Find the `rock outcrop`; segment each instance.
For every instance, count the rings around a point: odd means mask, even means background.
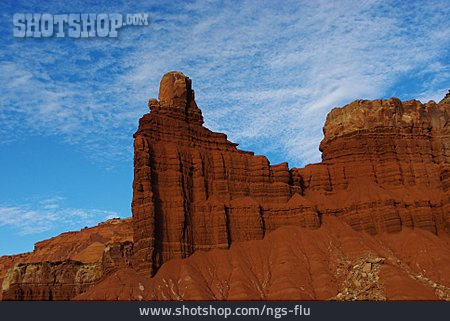
[[[359,100],[341,108],[335,108],[328,115],[324,128],[324,138],[320,145],[323,161],[318,164],[309,165],[304,168],[291,170],[302,182],[301,186],[305,197],[318,206],[319,211],[324,215],[332,215],[341,217],[354,228],[374,234],[381,232],[398,232],[404,227],[426,229],[436,234],[450,233],[450,204],[449,193],[450,127],[449,123],[450,103],[444,101],[438,104],[432,101],[423,104],[415,100],[403,102],[395,98],[386,100],[365,101]]]
[[[99,281],[102,275],[102,270],[100,264],[96,263],[83,263],[78,261],[66,260],[67,261],[55,262],[19,263],[9,270],[2,284],[3,300],[69,300],[77,295],[82,293]]]
[[[200,110],[196,105],[194,92],[191,87],[191,80],[180,72],[170,72],[162,77],[158,100],[150,98],[149,105],[151,112],[140,119],[139,128],[135,135],[134,181],[132,206],[136,265],[137,269],[146,273],[153,273],[165,262],[173,258],[185,258],[198,249],[229,248],[231,242],[262,239],[266,232],[287,224],[317,228],[320,224],[320,219],[314,205],[301,196],[302,191],[300,186],[292,183],[287,163],[271,166],[267,158],[237,149],[237,144],[228,141],[226,135],[213,132],[202,126],[203,118]]]
[[[0,257],[0,283],[2,287],[0,299],[5,300],[68,300],[83,292],[109,274],[119,269],[131,266],[132,256],[132,236],[131,219],[111,219],[92,228],[86,228],[78,232],[68,232],[48,240],[36,243],[33,252],[17,255]]]
[[[196,103],[191,80],[180,72],[169,72],[162,78],[158,98],[149,99],[150,113],[144,115],[134,136],[134,168],[132,220],[114,220],[90,229],[68,233],[37,244],[32,253],[0,258],[0,278],[3,300],[63,300],[75,298],[81,300],[155,300],[308,299],[359,300],[450,299],[450,101],[447,96],[437,104],[432,101],[425,104],[414,100],[403,102],[395,98],[374,101],[358,100],[329,113],[324,128],[324,138],[320,145],[322,162],[290,170],[287,163],[271,165],[266,157],[241,150],[224,135],[204,128],[202,113]]]

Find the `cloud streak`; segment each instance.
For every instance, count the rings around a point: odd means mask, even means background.
[[[0,108],[0,139],[5,142],[13,141],[12,132],[21,138],[30,135],[54,135],[75,146],[97,161],[119,162],[131,158],[131,136],[137,125],[137,119],[147,111],[146,100],[157,95],[158,83],[163,73],[170,70],[181,70],[193,79],[199,105],[203,110],[207,126],[214,130],[227,133],[231,139],[247,149],[266,154],[276,163],[285,159],[298,166],[321,160],[318,147],[326,114],[333,108],[359,98],[380,98],[395,95],[404,98],[438,99],[445,93],[449,71],[450,26],[448,20],[450,10],[445,1],[407,2],[374,1],[300,1],[286,2],[282,5],[267,1],[220,2],[214,1],[173,2],[162,7],[152,2],[123,6],[115,5],[92,7],[90,11],[131,12],[150,12],[151,27],[122,29],[119,39],[109,40],[100,39],[75,41],[68,39],[28,40],[2,39],[1,53],[7,58],[0,63],[0,79],[4,95]],[[62,5],[52,5],[49,11],[65,11]],[[13,16],[6,9],[4,16],[5,22]]]
[[[64,198],[58,196],[49,198],[42,199],[30,204],[20,205],[0,205],[0,227],[9,227],[16,231],[20,235],[24,236],[54,231],[60,228],[64,230],[76,230],[88,226],[92,226],[102,221],[115,217],[119,217],[116,212],[96,209],[72,208],[63,206]]]

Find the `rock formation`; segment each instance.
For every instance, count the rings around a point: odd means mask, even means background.
[[[359,100],[341,108],[335,108],[329,113],[324,129],[324,139],[320,146],[324,161],[298,169],[289,169],[287,163],[271,166],[266,157],[237,149],[237,144],[229,142],[224,134],[215,133],[202,126],[203,121],[201,112],[197,106],[189,78],[178,72],[169,72],[161,80],[159,99],[149,99],[150,112],[141,118],[135,137],[135,177],[133,187],[134,192],[132,205],[136,265],[140,271],[154,273],[167,259],[187,257],[199,249],[228,248],[232,242],[262,239],[266,233],[286,224],[314,228],[320,227],[321,215],[340,216],[354,228],[374,234],[381,232],[398,232],[404,227],[420,227],[437,234],[448,233],[450,228],[449,203],[450,172],[449,161],[449,103],[445,99],[439,104],[432,102],[425,104],[413,100],[405,102],[396,99],[369,101]]]
[[[0,283],[2,287],[0,299],[7,300],[68,300],[81,293],[104,277],[120,268],[130,266],[132,258],[132,237],[131,220],[112,219],[92,228],[87,228],[77,232],[68,232],[48,240],[36,243],[33,252],[17,255],[0,257]]]
[[[322,162],[290,170],[287,163],[271,165],[266,157],[238,149],[224,134],[213,132],[203,126],[203,116],[195,101],[191,80],[180,72],[169,72],[162,78],[158,98],[149,99],[150,112],[140,119],[135,142],[132,220],[113,220],[97,227],[63,235],[37,244],[32,253],[0,258],[0,277],[3,299],[48,300],[53,299],[106,300],[178,299],[332,299],[336,300],[433,299],[450,299],[450,101],[447,96],[437,104],[432,101],[425,104],[414,100],[403,102],[395,98],[374,101],[358,100],[329,113],[324,128],[324,138],[320,145]]]
[[[299,184],[292,183],[287,163],[271,166],[267,158],[237,149],[237,145],[228,141],[226,135],[213,132],[202,126],[203,122],[201,111],[196,105],[194,92],[191,88],[191,80],[180,72],[170,72],[162,77],[158,100],[150,98],[149,105],[151,112],[140,119],[139,128],[135,135],[135,145],[133,196],[132,207],[136,265],[140,271],[153,273],[166,261],[173,258],[185,258],[198,249],[228,248],[231,242],[262,239],[266,232],[286,224],[319,228],[320,220],[314,205],[301,196],[302,191]]]
[[[335,108],[328,115],[324,128],[324,138],[320,145],[323,162],[290,171],[300,178],[304,196],[317,206],[322,215],[332,215],[341,217],[354,228],[374,234],[380,232],[398,232],[404,227],[414,227],[426,229],[436,234],[449,233],[450,229],[449,179],[450,133],[449,119],[450,103],[444,101],[438,104],[432,101],[423,104],[415,100],[403,102],[395,98],[385,100],[365,101],[359,100],[341,108]]]

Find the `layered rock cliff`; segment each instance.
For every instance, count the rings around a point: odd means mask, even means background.
[[[450,210],[448,190],[450,186],[449,147],[450,142],[448,121],[450,108],[448,101],[422,103],[414,100],[403,102],[395,98],[371,101],[358,100],[341,108],[335,108],[329,113],[324,128],[324,138],[320,146],[324,161],[298,169],[289,169],[287,163],[271,166],[266,157],[237,149],[237,145],[228,141],[226,135],[213,132],[202,126],[204,120],[196,102],[190,79],[178,71],[165,74],[160,85],[159,99],[150,99],[149,104],[151,112],[141,118],[135,137],[135,175],[132,207],[136,262],[139,271],[154,273],[165,261],[174,258],[184,258],[199,249],[228,248],[232,242],[262,239],[266,233],[285,225],[318,228],[323,214],[341,217],[355,229],[374,234],[381,232],[399,232],[404,227],[426,229],[436,234],[448,233],[450,228]]]
[[[449,181],[450,131],[449,121],[450,103],[444,100],[439,104],[431,101],[426,104],[413,100],[404,102],[393,99],[369,101],[359,100],[341,108],[334,109],[329,113],[324,128],[324,138],[320,145],[323,161],[319,164],[313,164],[301,169],[293,169],[292,172],[301,179],[305,197],[318,206],[319,211],[325,215],[333,215],[341,217],[354,228],[374,234],[380,232],[398,232],[404,227],[416,227],[426,229],[436,234],[448,233],[450,229]]]
[[[0,299],[7,300],[68,300],[81,293],[104,277],[120,268],[131,266],[133,240],[132,236],[131,219],[112,219],[92,228],[87,228],[77,232],[64,233],[48,240],[36,243],[34,251],[17,255],[0,257],[0,283],[2,287]]]
[[[229,248],[231,242],[262,239],[266,232],[284,225],[293,225],[317,228],[320,224],[320,219],[314,204],[303,198],[300,184],[293,183],[287,163],[271,166],[267,158],[237,149],[237,144],[228,141],[226,135],[213,132],[202,126],[203,122],[202,114],[195,101],[195,96],[191,86],[191,80],[180,72],[170,72],[162,77],[158,100],[150,98],[149,105],[151,112],[140,119],[139,128],[135,135],[134,179],[132,208],[136,263],[138,270],[152,274],[166,261],[173,258],[185,258],[198,249]]]

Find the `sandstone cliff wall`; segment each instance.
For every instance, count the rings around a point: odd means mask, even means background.
[[[355,229],[374,234],[381,232],[398,232],[404,227],[426,229],[436,234],[448,232],[450,227],[448,190],[450,185],[449,148],[450,143],[448,122],[450,107],[448,102],[422,104],[418,101],[401,102],[397,99],[366,101],[359,100],[341,108],[334,108],[328,116],[324,129],[324,139],[320,146],[324,161],[298,169],[289,169],[287,163],[271,165],[266,157],[237,149],[237,145],[227,140],[226,135],[213,132],[202,126],[204,120],[196,102],[190,79],[180,72],[169,72],[161,80],[159,98],[148,101],[151,112],[140,119],[138,130],[135,134],[135,166],[132,204],[136,267],[140,272],[153,273],[165,262],[173,258],[185,258],[200,249],[228,248],[232,242],[262,239],[266,233],[284,225],[293,225],[312,228],[319,227],[323,214],[341,217]]]
[[[0,281],[1,289],[0,300],[68,300],[81,293],[98,282],[111,273],[121,268],[130,267],[133,255],[132,231],[130,219],[114,219],[100,224],[96,227],[84,229],[78,232],[68,232],[48,240],[36,243],[35,248],[33,252],[17,255],[0,257]]]
[[[162,78],[158,100],[152,98],[149,103],[151,112],[140,119],[139,128],[135,135],[135,145],[133,196],[132,206],[136,264],[138,269],[146,273],[156,271],[167,259],[187,257],[199,249],[228,248],[232,242],[261,239],[266,232],[287,224],[316,228],[320,226],[320,220],[315,206],[301,196],[301,186],[291,183],[291,176],[286,163],[271,166],[267,158],[237,149],[237,145],[227,140],[227,135],[213,132],[202,126],[203,120],[200,109],[196,105],[190,79],[178,72],[170,72]]]
[[[448,233],[450,226],[450,210],[448,189],[449,179],[450,134],[449,119],[450,106],[448,102],[422,104],[415,100],[403,102],[393,98],[388,100],[365,101],[359,100],[341,108],[335,108],[329,113],[324,128],[324,138],[320,145],[323,161],[319,164],[313,164],[301,169],[292,169],[293,173],[301,178],[304,195],[319,207],[320,213],[340,216],[356,230],[363,230],[373,234],[380,232],[398,232],[404,227],[416,227],[428,230],[436,234]]]

